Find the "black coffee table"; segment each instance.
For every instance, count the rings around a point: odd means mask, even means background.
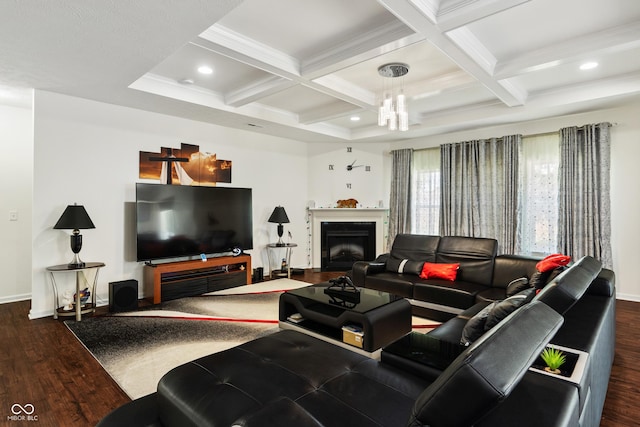
[[[411,331],[411,307],[409,302],[402,297],[384,292],[360,287],[357,299],[351,293],[342,298],[338,295],[325,293],[325,289],[329,287],[330,283],[319,284],[288,291],[281,295],[279,305],[279,319],[281,327],[299,330],[319,337],[344,343],[343,326],[353,326],[362,331],[361,342],[356,343],[366,352],[374,352],[402,337]],[[301,320],[293,320],[292,315],[300,313]]]

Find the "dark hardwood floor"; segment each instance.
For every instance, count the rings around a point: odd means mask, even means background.
[[[84,347],[77,341],[60,320],[50,318],[28,320],[29,301],[0,305],[0,340],[2,347],[0,354],[0,426],[35,425],[40,427],[77,426],[93,426],[111,410],[129,401],[125,394]],[[640,369],[637,363],[640,359],[640,303],[618,300],[617,315],[616,354],[602,420],[601,427],[637,426],[640,419],[640,408],[636,403],[640,395]],[[27,424],[11,419],[14,404],[31,409],[28,405],[33,405],[32,417],[37,417],[37,422]],[[310,269],[293,278],[311,283],[316,283],[338,276],[339,272],[315,273]]]

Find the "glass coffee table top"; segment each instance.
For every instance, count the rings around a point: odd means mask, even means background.
[[[286,293],[302,298],[330,306],[335,306],[345,310],[352,311],[358,313],[365,313],[404,298],[402,297],[388,293],[371,289],[364,288],[360,288],[357,295],[350,291],[345,291],[343,294],[332,292],[328,294],[324,291],[330,286],[326,284],[319,284],[311,286],[290,290]]]

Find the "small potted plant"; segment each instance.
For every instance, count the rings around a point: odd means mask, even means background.
[[[556,374],[560,374],[561,372],[559,368],[565,363],[566,357],[563,352],[557,349],[550,347],[546,347],[541,354],[542,359],[546,364],[545,371]]]

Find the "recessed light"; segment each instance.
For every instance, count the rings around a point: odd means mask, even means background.
[[[580,65],[580,70],[588,70],[596,68],[599,64],[596,62],[587,62]]]
[[[350,120],[355,122],[357,121],[360,121],[361,117],[360,119],[360,116],[352,116],[351,115]]]
[[[202,74],[211,74],[213,73],[213,69],[211,67],[207,66],[201,66],[198,68],[198,72]]]

